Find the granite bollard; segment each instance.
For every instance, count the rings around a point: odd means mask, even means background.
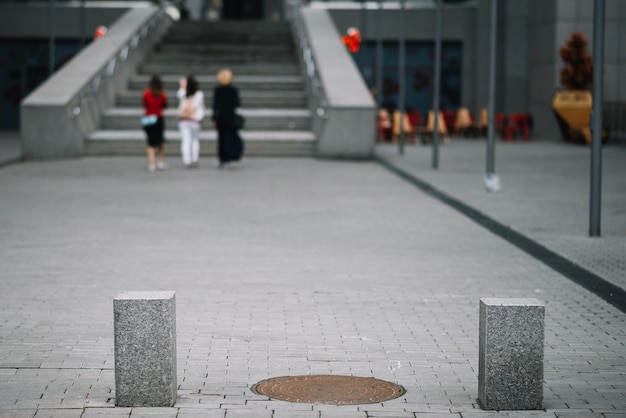
[[[114,298],[115,370],[116,406],[135,407],[170,407],[175,404],[177,392],[176,359],[175,291],[150,291],[148,292],[121,292]]]
[[[545,308],[537,299],[515,298],[481,298],[480,303],[479,344],[478,402],[481,408],[489,410],[533,410],[542,409],[543,397],[544,320]]]

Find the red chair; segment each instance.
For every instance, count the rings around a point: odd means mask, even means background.
[[[447,110],[442,112],[445,123],[447,127],[453,127],[456,117],[456,110]]]
[[[525,141],[528,141],[530,138],[530,129],[529,116],[526,114],[510,114],[509,117],[510,135],[506,140],[514,140],[516,133],[520,133]]]
[[[412,126],[414,128],[425,125],[425,122],[421,115],[421,112],[418,110],[412,110],[407,112],[407,115]]]
[[[496,113],[494,119],[495,127],[495,131],[499,133],[501,137],[507,141],[512,141],[514,137],[514,126],[510,123],[509,116],[502,113]]]

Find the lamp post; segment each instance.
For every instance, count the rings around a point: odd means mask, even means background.
[[[382,63],[382,26],[381,22],[382,16],[382,1],[378,1],[377,25],[376,52],[376,84],[377,100],[379,109],[383,108],[382,107]]]
[[[403,122],[404,118],[405,96],[404,92],[405,86],[405,19],[404,15],[405,9],[405,4],[404,0],[400,0],[399,19],[399,81],[398,102],[399,124],[399,154],[404,155],[404,147],[405,139]]]
[[[496,37],[497,33],[496,28],[497,0],[491,0],[490,33],[489,79],[488,106],[488,128],[487,147],[486,170],[484,180],[486,191],[495,192],[500,189],[500,182],[498,177],[495,173],[495,157],[494,153],[495,141],[494,137],[495,133],[495,127],[494,123],[495,117],[495,98],[496,44]]]
[[[441,71],[441,55],[442,21],[441,0],[436,0],[435,21],[435,40],[434,87],[433,108],[434,124],[433,128],[432,169],[438,169],[439,165],[439,152],[438,148],[439,144],[439,119],[440,97]]]
[[[600,236],[601,224],[601,181],[602,159],[602,117],[604,58],[604,36],[605,0],[594,0],[593,48],[593,93],[591,127],[592,131],[591,156],[590,191],[590,225],[589,234],[592,238]]]

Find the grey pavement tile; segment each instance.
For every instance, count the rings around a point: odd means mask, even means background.
[[[471,411],[464,411],[460,414],[462,418],[497,418],[497,416],[501,414],[497,411],[474,410],[469,410]],[[554,417],[554,414],[552,414],[552,417]]]
[[[176,408],[170,407],[131,407],[131,414],[166,414],[173,413],[177,412]]]
[[[13,409],[0,407],[0,418],[33,418],[38,410],[35,409]]]
[[[103,408],[95,407],[93,408],[89,407],[86,408],[82,418],[106,417],[113,418],[126,418],[130,416],[132,408],[113,407]]]
[[[181,408],[178,413],[177,418],[224,418],[226,411],[221,409],[208,409],[210,410],[202,409],[195,409]]]
[[[270,410],[256,410],[244,409],[228,408],[226,411],[226,417],[231,418],[250,418],[248,417],[257,418],[272,418],[273,412]]]
[[[589,411],[580,410],[576,411],[555,411],[556,418],[603,418],[603,415],[600,413],[596,413]]]
[[[34,418],[81,418],[83,411],[82,409],[53,409],[39,408]]]
[[[367,417],[379,417],[384,418],[382,417],[388,418],[392,417],[399,418],[408,418],[406,417],[414,418],[416,414],[412,412],[398,411],[367,411]],[[446,415],[450,418],[450,413]]]

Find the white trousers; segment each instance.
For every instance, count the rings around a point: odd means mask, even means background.
[[[196,122],[188,120],[182,120],[178,122],[179,129],[181,136],[181,151],[183,163],[186,165],[193,163],[197,163],[199,158],[199,140],[200,124]]]

